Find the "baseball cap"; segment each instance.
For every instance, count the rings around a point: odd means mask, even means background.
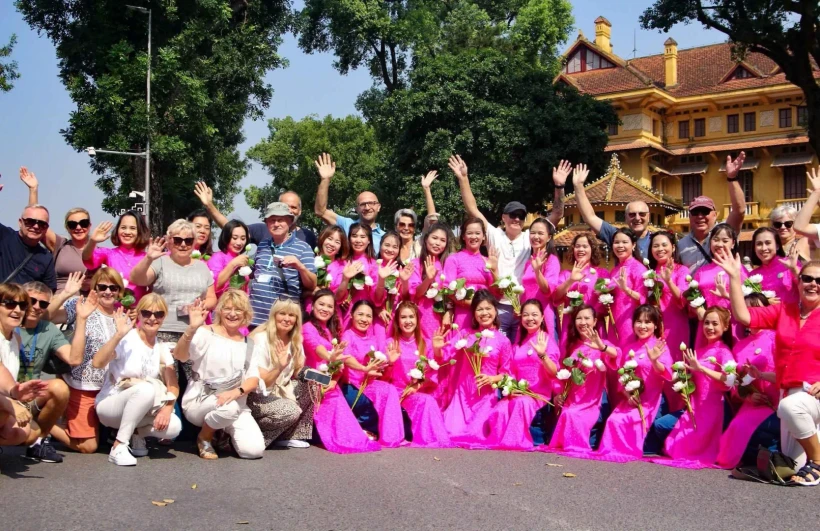
[[[287,216],[294,217],[290,211],[288,205],[282,202],[273,202],[268,205],[265,212],[264,218],[266,219],[272,216]]]
[[[510,214],[517,211],[523,211],[525,215],[528,212],[525,206],[521,203],[516,201],[512,201],[507,204],[504,208],[503,213],[506,214]]]
[[[714,203],[712,199],[706,196],[698,196],[692,200],[692,201],[689,205],[688,210],[691,211],[697,208],[707,208],[714,211],[716,208]]]

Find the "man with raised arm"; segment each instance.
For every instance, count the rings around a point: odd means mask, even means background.
[[[505,206],[502,214],[503,230],[489,223],[486,218],[479,210],[469,182],[467,165],[458,154],[450,157],[448,165],[457,178],[462,198],[467,214],[483,220],[487,232],[488,248],[498,258],[498,271],[500,276],[514,275],[517,282],[521,282],[526,264],[530,258],[531,250],[529,231],[523,231],[523,225],[527,215],[526,207],[521,202],[513,201]],[[563,216],[563,202],[565,181],[571,169],[571,163],[562,160],[557,168],[553,168],[553,179],[555,190],[554,206],[548,220],[555,227]],[[502,332],[513,340],[516,332],[518,319],[515,315],[509,301],[502,299],[499,314]]]

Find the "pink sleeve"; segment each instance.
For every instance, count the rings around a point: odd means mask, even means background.
[[[755,329],[775,329],[778,323],[783,305],[784,304],[776,304],[764,307],[749,307],[748,309],[751,317],[750,322],[750,328]]]
[[[622,349],[607,340],[604,340],[605,345],[608,347],[612,347],[616,350],[617,354],[615,358],[616,362],[622,358]],[[606,357],[610,358],[609,356]]]
[[[498,364],[499,362],[497,374],[511,374],[512,346],[505,336],[500,342],[500,350]]]
[[[417,258],[413,260],[414,266],[413,272],[408,282],[409,293],[414,298],[416,294],[416,290],[422,282],[421,276],[422,272],[422,268]]]
[[[558,284],[561,272],[561,267],[558,258],[554,255],[550,255],[545,264],[543,272],[545,278],[552,289]]]
[[[644,284],[643,272],[648,270],[639,262],[636,262],[630,269],[630,275],[632,278],[632,289],[640,294],[640,304],[645,304],[647,299],[648,289]]]
[[[679,265],[672,279],[676,286],[683,292],[688,289],[688,283],[686,280],[689,270],[684,266]]]
[[[458,264],[457,262],[460,258],[459,252],[449,256],[445,262],[443,270],[444,275],[448,282],[452,280],[457,280],[458,276]]]
[[[322,345],[322,339],[318,331],[312,323],[308,323],[303,328],[303,344],[306,353],[315,354],[318,346]]]
[[[112,249],[110,248],[106,248],[96,247],[94,250],[90,261],[82,261],[85,267],[90,270],[94,270],[99,268],[102,264],[108,265],[109,254]]]
[[[330,283],[329,288],[331,291],[335,291],[340,286],[343,279],[343,270],[345,265],[345,261],[337,260],[329,263],[327,270],[330,275],[332,279]]]

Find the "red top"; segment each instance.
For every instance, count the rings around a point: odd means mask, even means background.
[[[803,381],[812,384],[820,381],[820,320],[820,312],[813,312],[801,330],[799,306],[781,303],[763,307],[748,307],[751,317],[750,329],[774,329],[776,332],[774,353],[776,382],[780,389],[802,388]]]

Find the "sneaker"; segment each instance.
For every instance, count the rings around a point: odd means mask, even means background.
[[[63,462],[63,456],[57,453],[53,446],[50,443],[48,438],[41,441],[41,442],[31,446],[26,449],[26,458],[30,459],[34,461],[50,463],[59,463]]]
[[[119,466],[136,466],[137,462],[136,458],[131,453],[127,444],[120,443],[110,451],[109,458],[108,457],[109,462],[113,463]]]
[[[305,441],[299,440],[280,440],[282,441],[277,441],[273,444],[278,447],[297,448],[309,448],[310,444]]]
[[[144,457],[148,455],[148,450],[145,438],[139,435],[135,432],[132,436],[130,440],[130,451],[133,456],[138,457]]]

